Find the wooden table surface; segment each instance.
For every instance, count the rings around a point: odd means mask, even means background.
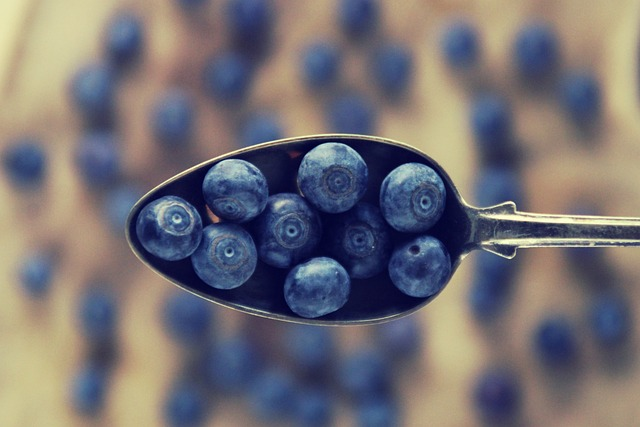
[[[103,415],[92,423],[107,426],[160,425],[165,392],[179,366],[180,352],[166,336],[159,323],[159,306],[174,288],[136,261],[122,237],[111,234],[100,215],[99,195],[91,194],[77,178],[72,154],[81,126],[68,101],[68,79],[78,67],[99,58],[101,32],[112,13],[120,8],[134,10],[144,19],[147,45],[142,63],[126,78],[118,92],[119,118],[117,131],[123,142],[125,174],[148,189],[189,165],[235,148],[232,124],[237,116],[199,96],[197,138],[190,152],[174,156],[162,151],[148,135],[148,108],[162,88],[179,83],[200,94],[198,74],[204,60],[227,43],[221,1],[214,0],[199,17],[186,17],[171,0],[88,2],[77,0],[15,0],[0,2],[0,147],[22,134],[38,135],[44,141],[51,165],[44,190],[33,194],[19,194],[2,177],[0,184],[0,234],[2,238],[0,280],[0,426],[56,426],[87,425],[90,421],[75,415],[69,404],[69,383],[84,354],[75,316],[79,294],[92,277],[108,277],[118,292],[121,313],[119,337],[120,356]],[[276,0],[277,26],[273,53],[263,62],[246,108],[269,108],[280,114],[287,137],[327,131],[321,110],[322,100],[304,90],[297,71],[301,46],[321,36],[338,41],[345,50],[344,84],[369,94],[378,103],[380,135],[415,145],[435,158],[448,170],[465,198],[473,200],[472,189],[478,162],[468,123],[470,91],[461,77],[452,75],[442,61],[438,41],[444,23],[463,15],[476,24],[482,35],[483,63],[476,79],[506,95],[513,106],[516,132],[526,154],[522,171],[528,211],[566,213],[578,199],[593,202],[607,215],[640,216],[640,123],[637,52],[640,3],[630,0],[563,1],[451,0],[384,2],[381,37],[410,44],[416,64],[410,97],[397,104],[384,102],[366,79],[366,53],[341,38],[335,26],[335,0],[311,2]],[[424,326],[424,347],[417,363],[404,370],[399,380],[406,426],[479,426],[469,393],[476,376],[486,367],[502,363],[513,367],[522,378],[524,393],[522,426],[632,426],[640,420],[640,370],[633,349],[627,361],[616,370],[607,369],[588,334],[580,334],[582,354],[579,375],[563,382],[552,382],[531,353],[531,333],[542,317],[550,313],[566,313],[586,330],[584,315],[590,295],[566,262],[563,250],[531,249],[518,253],[519,268],[514,299],[497,325],[486,327],[474,320],[467,302],[474,256],[464,263],[439,299],[415,315]],[[600,77],[604,96],[604,124],[592,144],[585,144],[562,116],[553,97],[530,93],[517,83],[509,57],[515,31],[532,17],[553,23],[561,39],[563,69],[590,68]],[[20,288],[16,274],[19,262],[30,249],[52,245],[62,254],[49,297],[41,301],[28,300]],[[603,249],[634,312],[632,348],[637,347],[640,315],[640,250],[633,248]],[[224,400],[215,407],[210,426],[258,425],[241,405]],[[368,327],[337,329],[343,349],[368,341]],[[240,314],[218,309],[222,328],[230,331],[247,320]],[[278,324],[256,320],[256,324],[277,335]],[[339,412],[337,425],[352,425],[348,412]]]

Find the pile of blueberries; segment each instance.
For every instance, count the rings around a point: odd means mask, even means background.
[[[203,282],[217,289],[234,289],[244,284],[252,276],[259,260],[273,267],[289,270],[283,286],[283,295],[290,309],[300,317],[315,318],[337,311],[348,301],[351,279],[367,279],[387,271],[393,284],[406,295],[423,298],[433,296],[443,288],[451,275],[451,261],[445,246],[436,238],[426,234],[439,220],[445,208],[446,192],[442,178],[429,166],[419,163],[405,163],[392,170],[381,183],[379,206],[361,201],[368,187],[368,166],[360,154],[348,145],[337,142],[325,142],[308,151],[302,159],[296,177],[299,193],[270,194],[267,180],[259,168],[247,161],[233,158],[220,161],[210,168],[201,184],[204,200],[215,217],[214,223],[203,227],[203,221],[196,208],[184,199],[173,195],[164,196],[149,203],[140,211],[136,220],[136,234],[143,247],[150,253],[164,260],[173,261],[190,257],[194,271]],[[393,230],[411,236],[396,245]]]

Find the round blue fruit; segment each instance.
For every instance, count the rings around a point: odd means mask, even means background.
[[[172,427],[195,427],[204,425],[207,417],[207,400],[205,394],[194,384],[186,381],[172,386],[169,391],[164,404],[164,419],[167,426]]]
[[[391,171],[382,182],[380,193],[380,209],[385,220],[395,229],[402,232],[424,232],[431,228],[441,217],[445,208],[446,194],[444,183],[436,171],[426,165],[418,163],[405,163]]]
[[[301,63],[303,81],[309,87],[315,89],[326,87],[336,81],[340,63],[340,53],[336,45],[328,42],[317,42],[308,46],[303,50]]]
[[[107,391],[108,381],[108,371],[102,366],[89,363],[78,371],[75,375],[72,386],[71,395],[72,405],[79,414],[90,417],[96,416],[100,413],[104,406]]]
[[[264,43],[268,40],[273,27],[275,14],[273,2],[270,0],[229,0],[226,6],[226,20],[232,39],[238,44],[243,47],[250,48],[254,48]]]
[[[187,258],[197,249],[202,237],[202,220],[197,210],[189,203],[183,199],[176,196],[164,196],[148,204],[140,211],[136,224],[136,234],[142,245],[148,252],[162,259],[172,261]]]
[[[346,392],[349,397],[357,401],[362,401],[366,399],[387,394],[390,390],[392,382],[392,368],[386,355],[377,347],[362,347],[349,354],[348,354],[340,361],[337,369],[338,383],[342,389]]]
[[[249,402],[251,410],[254,416],[262,422],[271,423],[284,420],[291,415],[294,405],[296,393],[296,387],[293,378],[288,371],[271,368],[258,375],[252,385],[249,395]]]
[[[115,99],[116,79],[112,70],[109,66],[99,63],[86,66],[77,71],[74,75],[71,82],[71,98],[74,105],[87,124],[91,126],[101,126],[108,125],[111,121],[115,106]]]
[[[474,404],[482,419],[488,423],[501,423],[514,420],[520,410],[522,393],[520,382],[516,375],[508,369],[502,368],[494,368],[481,373],[476,380],[473,390],[473,398]]]
[[[577,125],[585,125],[595,121],[599,118],[601,111],[602,98],[601,93],[600,86],[595,76],[588,72],[576,72],[565,77],[561,83],[560,92],[562,106],[570,119]]]
[[[550,316],[542,320],[535,329],[533,339],[533,343],[539,359],[548,367],[567,367],[576,361],[578,354],[578,343],[575,329],[573,325],[566,316],[556,315],[558,316]]]
[[[475,198],[478,206],[485,207],[491,206],[508,201],[514,201],[518,207],[524,203],[524,191],[522,179],[516,169],[508,167],[494,166],[482,167],[476,177],[475,188]]]
[[[228,159],[220,162],[211,167],[205,176],[202,186],[203,195],[206,203],[214,214],[225,220],[240,223],[253,219],[263,211],[266,205],[269,192],[266,178],[258,168],[249,162],[238,159]]]
[[[191,346],[204,342],[210,336],[214,319],[214,314],[211,304],[207,301],[190,293],[179,291],[168,296],[164,302],[161,313],[163,326],[167,334],[171,339],[184,346]]]
[[[371,67],[371,71],[375,82],[383,93],[392,96],[398,96],[405,93],[411,81],[413,73],[413,57],[411,52],[407,47],[400,44],[390,43],[381,46],[377,48],[373,55]]]
[[[245,147],[265,142],[277,140],[284,137],[284,131],[281,123],[277,115],[269,112],[260,112],[251,115],[243,120],[239,134],[239,141],[241,146]]]
[[[471,127],[476,144],[482,157],[487,158],[497,158],[505,155],[505,152],[512,140],[512,115],[510,107],[503,97],[492,93],[487,93],[476,98],[471,105],[470,116]]]
[[[184,91],[177,89],[172,89],[164,94],[154,105],[151,112],[151,130],[155,139],[162,144],[169,147],[174,147],[187,144],[192,138],[195,125],[195,106],[190,96]]]
[[[225,394],[239,393],[245,391],[259,372],[262,365],[262,359],[254,341],[244,335],[236,335],[213,343],[205,355],[204,366],[204,374],[208,383],[214,388]]]
[[[319,245],[322,234],[322,225],[317,211],[302,197],[293,193],[279,193],[269,197],[264,211],[256,218],[254,235],[259,257],[265,263],[278,268],[288,268],[311,256]]]
[[[444,31],[441,42],[441,46],[445,59],[449,66],[454,68],[461,69],[472,67],[478,62],[479,52],[479,43],[476,29],[468,22],[464,21],[458,21],[449,25]]]
[[[338,18],[339,24],[343,32],[349,36],[355,38],[359,38],[374,31],[379,23],[380,8],[377,0],[340,0],[338,7]]]
[[[384,219],[378,207],[368,203],[360,202],[347,212],[333,216],[327,218],[325,226],[330,232],[326,234],[326,248],[329,254],[343,265],[352,279],[363,279],[373,277],[386,269],[392,251],[391,229]]]
[[[392,254],[389,264],[389,275],[394,285],[401,291],[409,296],[425,298],[435,295],[443,289],[451,276],[451,263],[449,254],[443,244],[437,239],[431,236],[419,236],[397,248]]]
[[[204,71],[204,85],[207,94],[216,101],[225,104],[237,104],[243,101],[247,95],[251,81],[252,73],[250,65],[247,59],[243,56],[234,52],[227,52],[214,57],[206,64]]]
[[[322,388],[310,388],[304,389],[299,392],[295,401],[294,415],[298,425],[312,427],[329,427],[334,425],[334,414],[336,405],[329,391]]]
[[[29,296],[36,297],[42,297],[48,293],[53,277],[56,264],[54,259],[50,254],[43,251],[35,251],[26,255],[22,261],[19,270],[19,277],[22,287]]]
[[[218,289],[231,289],[239,287],[249,279],[255,270],[257,263],[257,251],[251,235],[239,225],[226,223],[217,223],[204,227],[203,236],[200,244],[191,257],[193,267],[197,275],[207,284]]]
[[[118,67],[121,67],[133,64],[139,57],[142,51],[143,39],[143,30],[142,23],[139,17],[133,13],[129,12],[122,12],[114,16],[109,23],[106,31],[104,43],[105,51],[112,64]]]
[[[76,149],[75,156],[75,161],[81,177],[87,186],[95,188],[106,187],[114,183],[120,177],[121,169],[121,150],[118,142],[113,134],[106,132],[92,132],[82,137]]]
[[[111,341],[115,338],[117,322],[118,312],[117,302],[115,296],[105,290],[97,289],[91,289],[81,298],[78,314],[81,332],[86,339],[93,343],[106,343]]]
[[[325,257],[317,257],[296,266],[290,271],[285,280],[284,290],[285,300],[293,312],[305,318],[316,318],[334,312],[342,307],[347,302],[350,291],[350,279],[346,270],[335,260]]]
[[[368,135],[375,133],[377,117],[375,108],[373,103],[365,96],[355,92],[350,93],[341,94],[327,104],[326,109],[326,119],[330,130],[339,133]]]
[[[41,143],[35,139],[27,138],[23,138],[5,148],[2,154],[2,165],[11,183],[20,188],[36,188],[40,187],[45,177],[47,166],[47,157]]]
[[[368,177],[368,169],[366,163],[358,153],[346,144],[329,142],[319,145],[308,152],[303,158],[298,170],[297,181],[300,192],[318,210],[329,213],[337,213],[344,212],[352,208],[363,196],[367,189]]]
[[[559,61],[559,43],[556,35],[552,27],[546,23],[538,22],[532,22],[521,29],[517,35],[514,45],[514,57],[516,69],[521,76],[527,79],[534,80],[539,80],[547,78],[554,72],[558,65]]]
[[[633,322],[630,307],[626,299],[621,295],[612,294],[599,296],[592,302],[589,312],[589,320],[591,332],[598,344],[603,348],[610,349],[615,348],[628,342],[631,335]]]

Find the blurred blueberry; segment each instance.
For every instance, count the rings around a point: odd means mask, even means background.
[[[575,363],[578,356],[578,345],[575,327],[565,316],[550,316],[542,320],[537,326],[534,331],[533,342],[536,353],[541,362],[550,367],[568,367]]]
[[[187,11],[195,10],[202,6],[202,5],[206,4],[211,0],[176,0],[179,6],[183,8]]]
[[[479,151],[481,158],[492,161],[507,156],[513,136],[512,131],[512,116],[511,109],[506,100],[498,95],[489,93],[478,96],[471,104],[470,116],[471,128],[476,145]]]
[[[334,419],[334,403],[329,392],[322,389],[305,389],[297,393],[294,414],[295,426],[306,427],[329,427],[333,425]]]
[[[476,177],[474,194],[477,205],[483,207],[491,206],[508,201],[514,201],[517,206],[521,208],[524,201],[524,192],[520,175],[513,168],[496,166],[494,167],[488,166],[480,169]]]
[[[162,316],[163,326],[169,337],[180,344],[187,346],[191,346],[206,343],[210,336],[213,328],[214,316],[210,303],[203,299],[187,292],[180,291],[171,294],[165,301],[163,307]]]
[[[316,257],[309,260],[292,268],[285,279],[284,288],[285,301],[291,310],[302,317],[315,318],[337,311],[347,302],[351,287],[350,279],[346,270],[335,260],[325,257]]]
[[[338,9],[338,23],[342,31],[350,37],[359,38],[372,33],[376,29],[379,24],[380,16],[380,7],[377,0],[339,0]]]
[[[631,335],[632,329],[631,309],[629,303],[622,295],[612,294],[607,294],[595,298],[591,304],[589,311],[590,328],[595,340],[599,346],[605,349],[614,349],[626,343]]]
[[[104,208],[105,218],[111,230],[117,235],[124,235],[125,225],[130,211],[136,202],[141,198],[144,193],[136,184],[129,183],[118,186],[109,191],[106,196],[104,202]]]
[[[92,127],[100,127],[110,125],[112,121],[115,107],[115,98],[116,80],[113,72],[110,67],[104,64],[98,63],[85,66],[79,70],[73,75],[71,83],[71,97],[73,105],[77,111],[83,118],[86,124]]]
[[[317,211],[302,197],[293,193],[279,193],[269,196],[265,210],[256,219],[254,237],[260,259],[269,265],[280,268],[288,268],[311,256],[319,245],[322,233],[322,225]]]
[[[2,156],[2,165],[5,172],[11,183],[18,188],[23,189],[31,189],[41,187],[47,171],[47,155],[40,141],[32,138],[21,138],[7,146],[3,149]]]
[[[443,244],[435,237],[424,235],[415,238],[396,248],[393,252],[389,262],[389,275],[394,285],[402,292],[410,296],[424,298],[434,296],[442,290],[451,276],[451,263],[449,254]]]
[[[328,142],[317,146],[305,154],[299,167],[297,175],[297,184],[302,195],[317,209],[323,212],[332,213],[344,212],[352,208],[363,196],[366,191],[368,182],[368,170],[367,165],[361,156],[354,149],[342,143]]]
[[[519,74],[526,79],[537,81],[543,80],[549,77],[555,71],[559,64],[559,44],[557,36],[552,27],[546,23],[540,22],[532,22],[522,27],[516,36],[513,54],[516,68]]]
[[[44,251],[34,251],[27,254],[22,260],[19,269],[19,276],[20,282],[25,292],[32,297],[43,297],[48,293],[53,277],[55,266],[55,262],[52,255]]]
[[[104,42],[104,47],[106,55],[114,66],[118,67],[122,67],[131,65],[139,59],[143,46],[143,26],[141,20],[135,13],[128,11],[124,11],[118,13],[111,18],[107,26]]]
[[[207,402],[204,393],[193,384],[185,383],[178,383],[170,388],[164,404],[164,419],[167,426],[172,427],[195,427],[204,425],[207,417]]]
[[[411,315],[377,325],[375,329],[375,334],[376,341],[382,350],[395,360],[402,361],[409,359],[417,355],[420,351],[423,344],[423,331],[417,315]]]
[[[156,101],[151,111],[151,131],[155,139],[160,143],[168,147],[176,147],[183,146],[189,143],[193,137],[195,124],[195,106],[193,101],[189,94],[180,89],[175,88],[167,91]]]
[[[214,343],[209,349],[205,358],[205,369],[204,374],[207,381],[213,388],[217,389],[226,394],[231,393],[238,393],[246,391],[249,386],[261,367],[262,363],[261,355],[253,342],[245,336],[237,335]]]
[[[165,196],[148,203],[139,213],[136,222],[136,234],[143,247],[150,253],[164,260],[173,261],[187,258],[195,251],[202,239],[202,220],[197,210],[185,200],[176,196]]]
[[[251,66],[245,57],[235,52],[226,52],[213,57],[209,60],[205,66],[204,73],[204,83],[205,91],[211,98],[220,103],[224,104],[235,105],[240,103],[245,100],[249,92],[252,78],[252,73]]]
[[[449,66],[459,69],[470,68],[477,64],[480,53],[480,49],[477,31],[473,25],[465,21],[456,21],[447,26],[442,36],[441,42],[441,46],[444,57]]]
[[[320,326],[297,324],[288,325],[283,335],[284,341],[284,349],[294,366],[299,368],[306,373],[314,373],[321,372],[331,364],[336,346],[335,338],[332,329]]]
[[[602,100],[600,86],[595,76],[589,72],[574,72],[564,78],[561,84],[560,91],[561,103],[568,117],[577,125],[582,126],[592,124],[600,118]]]
[[[483,372],[475,379],[475,383],[473,387],[473,401],[476,409],[484,422],[497,424],[512,421],[516,418],[520,410],[522,397],[521,383],[514,373],[507,369],[503,368],[492,368]]]
[[[78,319],[81,332],[85,339],[92,343],[98,344],[102,344],[113,341],[115,337],[118,317],[118,307],[115,295],[105,289],[96,288],[89,289],[81,298],[79,304]]]
[[[260,214],[265,208],[269,192],[267,181],[262,172],[252,163],[239,159],[226,159],[215,164],[207,171],[202,184],[202,192],[207,205],[215,215],[230,222],[239,223],[250,221]]]
[[[84,135],[79,142],[75,154],[75,162],[81,177],[87,186],[94,188],[106,187],[114,183],[120,177],[122,165],[121,150],[119,143],[114,135],[110,133],[100,132],[93,132]]]
[[[228,0],[226,7],[226,22],[233,41],[245,48],[254,49],[264,47],[265,43],[269,40],[274,24],[275,12],[272,0]]]
[[[77,371],[74,375],[71,393],[72,407],[80,414],[85,416],[94,417],[98,416],[105,404],[108,382],[109,372],[103,367],[90,363],[88,363]]]
[[[296,388],[292,377],[286,371],[274,369],[270,369],[259,374],[251,386],[249,397],[250,408],[255,418],[264,423],[268,423],[283,420],[290,417],[295,407]]]
[[[375,397],[384,396],[389,392],[391,384],[391,369],[388,358],[378,349],[364,347],[356,350],[350,354],[345,355],[339,362],[338,371],[338,383],[345,392],[353,399],[357,401],[363,401]]]
[[[325,88],[333,83],[337,80],[341,58],[339,50],[337,46],[329,42],[320,41],[306,46],[302,53],[301,62],[301,70],[304,83],[309,87],[315,89]]]
[[[326,216],[324,224],[325,228],[332,231],[324,236],[324,246],[329,256],[335,258],[348,272],[351,278],[358,279],[370,278],[386,270],[392,249],[391,228],[383,218],[379,208],[375,205],[364,202],[359,202],[350,210],[341,214]]]
[[[389,396],[377,396],[373,398],[367,399],[356,406],[356,425],[359,427],[399,427],[403,424],[401,421],[400,411],[397,404]]]
[[[377,86],[387,95],[394,97],[406,93],[408,87],[412,79],[414,70],[413,57],[411,52],[406,46],[395,43],[387,43],[376,47],[373,54],[371,68],[372,75]]]
[[[221,223],[215,223],[203,228],[203,236],[200,244],[191,257],[193,268],[198,277],[209,285],[217,289],[234,289],[244,284],[254,273],[258,260],[256,248],[251,235],[243,228],[237,224]]]
[[[509,300],[513,286],[513,279],[517,262],[503,258],[497,255],[484,251],[479,251],[476,256],[473,278],[470,290],[469,301],[472,311],[475,317],[480,320],[489,320],[494,318],[503,312]]]
[[[281,122],[275,114],[264,112],[253,114],[245,118],[241,126],[239,136],[239,141],[241,146],[245,147],[265,142],[273,141],[284,137],[284,131]]]
[[[379,200],[381,213],[390,226],[401,232],[424,232],[430,229],[441,217],[444,211],[446,202],[446,191],[443,180],[435,170],[428,166],[420,163],[404,163],[391,171],[384,179],[381,186]]]
[[[330,132],[370,135],[375,133],[377,117],[374,106],[368,98],[356,93],[348,93],[339,95],[326,105],[326,118]]]

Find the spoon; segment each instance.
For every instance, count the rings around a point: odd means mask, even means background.
[[[640,218],[631,218],[542,214],[519,212],[511,201],[485,208],[474,207],[464,201],[446,171],[427,155],[408,145],[379,137],[337,134],[333,135],[317,135],[285,139],[256,145],[231,152],[199,164],[171,178],[144,195],[132,208],[126,224],[126,234],[130,247],[140,260],[160,275],[181,288],[210,301],[242,312],[273,319],[311,324],[336,325],[373,324],[404,316],[421,308],[437,296],[418,298],[405,295],[394,286],[386,272],[369,279],[353,280],[349,300],[341,309],[319,318],[311,319],[300,317],[289,309],[284,298],[283,285],[288,270],[275,268],[260,262],[251,278],[240,287],[229,290],[216,289],[201,281],[194,272],[189,258],[179,261],[164,261],[147,252],[142,246],[135,232],[136,220],[142,208],[151,201],[169,194],[181,197],[197,208],[206,226],[207,219],[215,220],[206,206],[201,189],[204,176],[213,165],[225,159],[234,158],[249,161],[259,168],[267,178],[270,194],[282,192],[296,192],[296,172],[304,154],[316,146],[326,142],[339,142],[354,148],[367,163],[369,171],[368,188],[363,200],[378,205],[380,183],[388,173],[399,165],[409,162],[419,162],[429,166],[439,173],[445,183],[446,193],[445,209],[441,218],[428,233],[441,240],[450,254],[453,273],[469,252],[479,249],[489,251],[506,258],[514,258],[517,248],[534,247],[640,246]]]

